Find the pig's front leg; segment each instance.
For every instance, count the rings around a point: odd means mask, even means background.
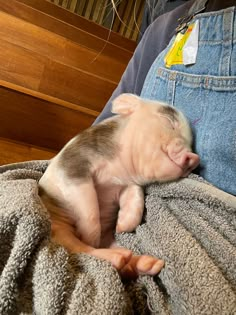
[[[123,189],[120,196],[119,203],[120,207],[116,228],[116,232],[120,233],[121,232],[130,232],[134,230],[140,223],[141,222],[144,208],[144,193],[142,187],[139,186],[134,184],[135,185],[130,185]]]
[[[85,243],[95,248],[99,247],[101,235],[101,227],[99,206],[97,197],[97,193],[92,179],[86,179],[85,183],[81,180],[78,181],[74,180],[75,181],[70,180],[70,184],[66,185],[63,190],[63,194],[65,199],[63,204],[69,204],[69,211],[73,211],[71,214],[75,221],[75,224],[78,237]]]

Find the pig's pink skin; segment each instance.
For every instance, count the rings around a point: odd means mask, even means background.
[[[156,181],[162,182],[174,180],[181,177],[186,176],[199,164],[199,157],[195,154],[191,152],[191,141],[185,133],[189,133],[187,126],[181,126],[184,122],[174,129],[168,119],[159,115],[158,111],[157,104],[144,104],[140,103],[138,110],[134,110],[131,115],[126,118],[126,122],[121,125],[116,141],[119,143],[120,151],[116,159],[106,166],[106,171],[98,172],[98,181],[103,182],[107,182],[109,176],[118,180],[125,185],[137,183],[136,184],[141,185]]]
[[[135,184],[129,185],[127,186],[111,183],[107,186],[106,184],[102,185],[101,184],[96,186],[100,211],[100,220],[102,229],[101,236],[100,247],[109,247],[113,243],[114,239],[114,229],[116,226],[116,232],[130,232],[134,230],[140,223],[142,219],[144,206],[144,196],[142,187]],[[118,217],[117,219],[117,212],[119,208]]]
[[[120,208],[116,225],[116,232],[120,233],[121,232],[130,232],[134,230],[141,222],[143,214],[144,204],[144,193],[142,187],[135,184],[134,185],[130,185],[122,190],[119,197],[119,204]]]
[[[63,171],[58,168],[57,161],[60,157],[60,152],[52,161],[40,182],[45,191],[58,200],[68,210],[68,214],[74,219],[80,239],[91,246],[98,247],[107,247],[113,242],[113,230],[116,224],[118,207],[121,206],[116,228],[118,232],[134,230],[142,219],[143,209],[143,195],[140,191],[140,186],[148,183],[157,181],[161,182],[174,180],[189,174],[199,164],[199,157],[191,151],[191,134],[188,124],[182,115],[178,115],[178,121],[173,122],[165,115],[161,113],[162,105],[156,102],[144,101],[133,95],[125,94],[117,98],[114,102],[113,110],[120,115],[110,119],[118,120],[119,126],[113,139],[118,145],[119,149],[115,158],[110,160],[100,156],[95,156],[91,170],[91,177],[85,179],[81,178],[75,180],[67,177]]]
[[[110,182],[111,185],[114,179],[122,185],[141,185],[157,181],[161,182],[174,180],[188,175],[199,163],[199,156],[191,152],[191,139],[189,135],[189,128],[181,115],[179,124],[175,124],[175,129],[167,118],[159,115],[157,109],[157,104],[139,104],[140,108],[136,111],[132,112],[127,122],[122,125],[116,140],[119,144],[120,148],[120,152],[116,159],[106,165],[105,170],[97,170],[98,175],[97,179],[101,184]],[[119,199],[120,186],[118,191],[114,193],[117,202],[121,207],[120,212],[121,214],[120,221],[118,216],[116,231],[118,232],[134,230],[141,221],[143,212],[143,196],[130,196],[122,205]],[[101,203],[106,194],[105,189],[99,198]],[[140,208],[133,203],[138,199],[140,203]],[[133,224],[134,213],[136,215],[137,223]],[[106,214],[106,207],[102,207],[105,211]]]

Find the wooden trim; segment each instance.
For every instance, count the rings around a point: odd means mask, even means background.
[[[67,142],[79,132],[91,126],[95,118],[89,114],[53,103],[24,93],[1,86],[0,87],[0,137],[18,142],[22,142],[31,145],[57,151],[61,149],[65,144]]]
[[[13,90],[17,91],[18,92],[44,100],[48,102],[56,104],[65,108],[71,109],[76,111],[90,115],[96,118],[99,114],[99,112],[97,111],[92,110],[88,108],[71,103],[55,97],[50,96],[46,94],[36,91],[8,82],[1,80],[0,81],[0,86]]]
[[[1,151],[0,160],[0,165],[4,165],[8,164],[34,160],[46,160],[50,159],[55,156],[57,152],[55,151],[46,150],[46,149],[33,146],[23,143],[12,141],[2,138],[0,138],[0,153]]]

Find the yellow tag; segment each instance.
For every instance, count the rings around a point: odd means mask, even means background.
[[[165,62],[166,67],[170,68],[172,65],[179,64],[183,64],[183,48],[187,40],[193,29],[194,25],[194,23],[189,25],[187,30],[183,35],[181,32],[177,34],[177,35],[173,44],[170,49],[167,53],[164,60]]]

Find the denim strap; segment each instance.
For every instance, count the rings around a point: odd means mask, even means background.
[[[176,33],[181,32],[185,32],[188,26],[188,24],[196,14],[200,13],[204,11],[206,7],[206,2],[207,4],[208,0],[196,0],[190,8],[187,15],[179,19],[179,24],[176,29]]]
[[[222,76],[227,76],[231,75],[231,71],[232,63],[231,65],[232,59],[232,52],[231,47],[233,46],[234,36],[235,38],[234,28],[236,24],[234,22],[235,14],[233,13],[235,12],[230,9],[226,9],[224,10],[222,28],[223,33],[223,37],[221,55],[219,66],[219,70]]]
[[[195,1],[191,7],[190,8],[188,12],[188,16],[191,16],[197,14],[198,12],[202,12],[205,8],[206,4],[207,4],[208,0],[195,0]]]

